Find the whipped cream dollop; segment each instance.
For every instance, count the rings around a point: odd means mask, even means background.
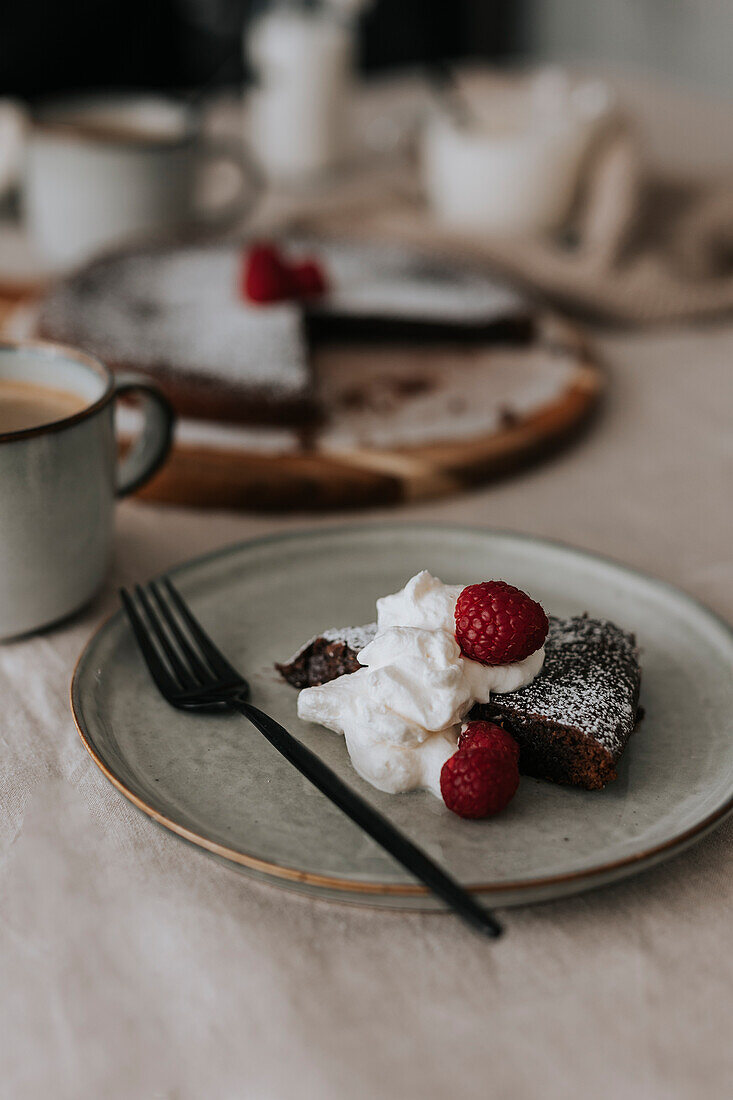
[[[455,603],[464,586],[446,585],[425,570],[413,577],[401,591],[377,600],[377,635],[357,656],[363,668],[323,685],[302,690],[297,701],[299,718],[316,722],[344,735],[353,765],[360,776],[382,791],[396,793],[425,787],[440,797],[440,773],[444,763],[456,750],[460,724],[475,702],[488,702],[491,692],[504,693],[524,687],[538,675],[544,662],[544,646],[520,662],[497,666],[484,665],[464,657],[454,635]]]

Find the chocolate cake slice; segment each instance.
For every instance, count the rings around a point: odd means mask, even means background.
[[[356,656],[376,636],[377,626],[375,622],[363,626],[330,629],[310,640],[287,661],[275,666],[287,682],[299,689],[320,685],[356,671],[361,667]]]
[[[476,704],[469,717],[492,720],[511,732],[520,746],[520,769],[522,773],[591,790],[600,789],[616,777],[616,767],[639,716],[638,702],[641,675],[635,638],[609,621],[582,616],[567,618],[551,617],[543,670],[532,683],[515,692],[493,695],[489,704]],[[276,666],[286,680],[298,689],[324,683],[360,668],[356,655],[376,634],[376,623],[362,627],[330,630],[308,642],[291,660]]]
[[[356,243],[290,239],[283,243],[289,257],[316,255],[328,274],[329,292],[320,299],[259,305],[245,301],[239,291],[244,242],[132,247],[100,257],[51,288],[39,305],[38,332],[43,338],[77,346],[99,356],[111,369],[143,371],[156,380],[181,416],[232,423],[310,425],[322,415],[311,351],[324,342],[412,344],[422,342],[527,344],[536,327],[527,301],[510,288],[477,271],[425,257],[409,249]]]

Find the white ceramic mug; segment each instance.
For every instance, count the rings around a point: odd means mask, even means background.
[[[222,228],[243,218],[259,193],[259,175],[240,146],[201,138],[194,110],[187,104],[159,97],[122,95],[67,100],[37,110],[27,137],[24,186],[25,213],[30,236],[40,255],[53,266],[63,267],[80,262],[103,247],[140,235],[200,225]],[[236,195],[219,208],[205,209],[197,202],[196,193],[200,167],[213,161],[229,162],[240,176]]]
[[[65,346],[33,341],[16,342],[0,341],[0,387],[7,380],[75,396],[78,405],[71,416],[19,430],[0,433],[0,640],[24,634],[63,619],[92,599],[103,582],[111,557],[114,500],[135,490],[151,477],[167,457],[172,437],[173,414],[167,400],[146,379],[131,375],[113,375],[94,357]],[[142,431],[124,459],[118,463],[113,417],[115,399],[124,394],[137,394],[146,413]]]

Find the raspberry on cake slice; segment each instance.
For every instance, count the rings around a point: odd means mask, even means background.
[[[523,660],[538,650],[543,644],[548,631],[548,620],[543,608],[523,591],[503,581],[490,581],[466,586],[458,596],[455,609],[455,635],[464,656],[479,663],[494,666]]]

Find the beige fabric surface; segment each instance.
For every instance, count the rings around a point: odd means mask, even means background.
[[[733,1072],[731,1021],[733,977],[733,820],[685,855],[623,884],[565,901],[507,912],[505,939],[485,944],[450,916],[392,914],[314,902],[251,881],[164,832],[133,808],[105,780],[82,750],[68,710],[68,685],[77,654],[92,629],[116,605],[115,588],[226,542],[302,524],[302,520],[194,513],[127,502],[119,509],[116,565],[102,595],[82,617],[48,634],[0,648],[0,1096],[13,1100],[38,1098],[316,1100],[536,1098],[687,1098],[728,1096]],[[733,326],[601,339],[612,382],[607,408],[591,435],[552,462],[474,494],[400,511],[397,519],[422,518],[499,526],[559,538],[621,559],[682,586],[733,620],[732,479]]]

